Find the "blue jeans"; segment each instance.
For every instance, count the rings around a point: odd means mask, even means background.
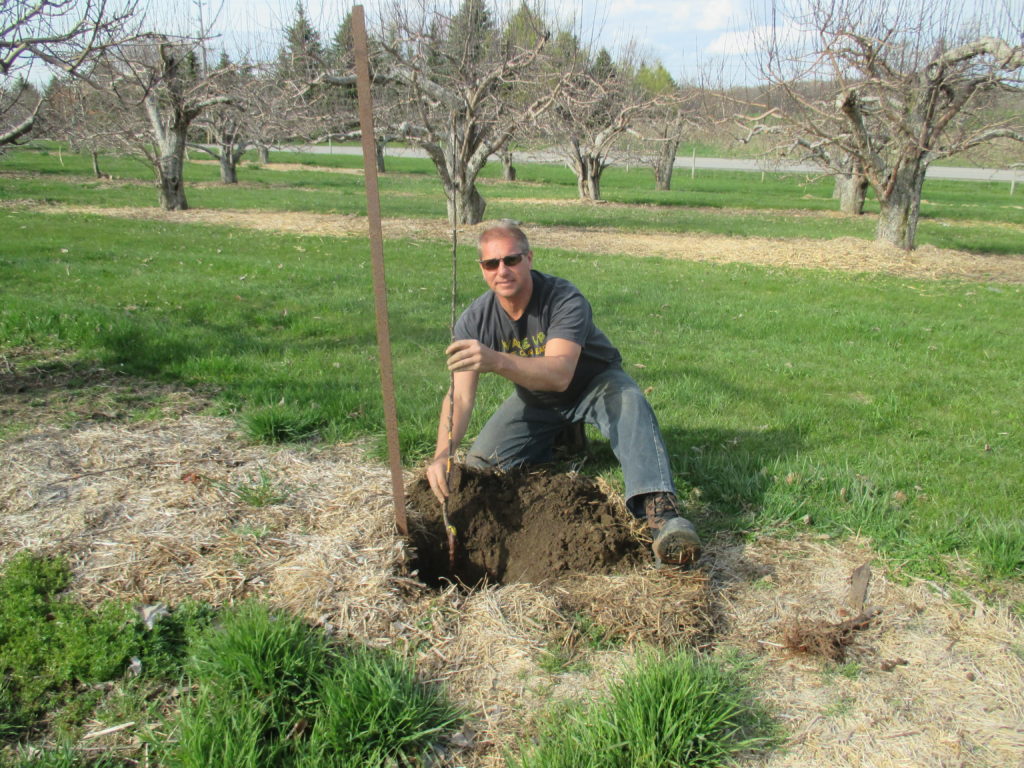
[[[620,368],[611,368],[595,377],[574,404],[560,407],[540,407],[526,403],[516,392],[505,401],[487,422],[470,448],[466,461],[468,466],[507,469],[517,466],[551,461],[554,440],[567,423],[584,422],[595,426],[610,442],[610,447],[623,468],[627,509],[636,517],[643,517],[642,495],[654,492],[675,492],[668,456],[654,412],[635,381]]]

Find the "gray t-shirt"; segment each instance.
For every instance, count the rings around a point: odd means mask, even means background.
[[[520,395],[528,402],[538,405],[559,406],[573,404],[593,377],[609,368],[621,366],[621,355],[604,333],[594,325],[590,304],[575,286],[566,280],[532,270],[533,290],[528,306],[520,319],[514,322],[501,306],[495,294],[489,291],[477,298],[462,314],[455,325],[454,334],[456,340],[476,339],[489,348],[526,357],[543,356],[547,339],[559,338],[578,343],[583,348],[572,380],[566,392],[536,391],[517,386]]]

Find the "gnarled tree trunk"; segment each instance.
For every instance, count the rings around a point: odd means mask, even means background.
[[[582,157],[581,162],[577,169],[578,192],[580,199],[596,202],[601,199],[600,186],[600,180],[605,166],[600,161],[590,157]]]
[[[184,161],[186,144],[187,126],[174,125],[160,132],[157,147],[159,154],[156,165],[159,192],[161,206],[166,210],[188,210],[184,187]]]
[[[225,143],[221,145],[219,157],[220,179],[223,184],[237,184],[238,180],[237,173],[237,161],[239,157],[231,144]]]
[[[511,182],[516,181],[517,172],[515,167],[513,164],[513,155],[511,150],[507,149],[500,153],[500,157],[502,164],[502,177],[504,181]]]
[[[482,222],[487,203],[477,190],[473,183],[456,186],[445,183],[445,189],[447,204],[448,220],[463,224],[476,224]]]
[[[908,162],[899,168],[889,180],[886,194],[879,196],[881,211],[876,230],[876,238],[895,245],[908,251],[914,248],[920,209],[921,192],[927,167],[923,161]]]
[[[671,189],[671,183],[679,140],[668,139],[664,141],[655,160],[653,167],[655,178],[655,189],[659,191],[667,191]]]
[[[835,185],[833,197],[840,201],[840,211],[846,215],[857,216],[862,215],[863,211],[868,183],[867,178],[862,175],[854,173],[839,173],[834,176]]]

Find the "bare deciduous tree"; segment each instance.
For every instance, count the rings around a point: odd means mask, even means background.
[[[0,90],[5,96],[0,102],[0,147],[16,142],[31,131],[42,102],[36,93],[26,88],[29,73],[34,65],[41,63],[52,70],[72,76],[83,74],[97,54],[130,36],[129,26],[136,13],[138,3],[133,0],[116,3],[105,0],[3,0],[0,4]]]
[[[253,140],[252,122],[249,118],[254,109],[251,97],[256,93],[254,72],[251,67],[233,65],[226,53],[222,53],[216,69],[221,72],[219,87],[222,96],[228,97],[226,102],[210,105],[196,120],[196,127],[206,132],[209,143],[189,143],[188,146],[208,154],[218,160],[221,182],[225,184],[237,184],[237,165]]]
[[[53,80],[47,90],[41,116],[41,132],[50,139],[66,142],[72,151],[88,153],[91,157],[94,175],[98,178],[105,176],[100,166],[99,157],[101,153],[109,152],[120,153],[131,152],[139,138],[123,118],[124,108],[113,94],[94,88],[73,76]]]
[[[555,141],[567,163],[577,176],[578,192],[581,199],[596,201],[601,199],[600,184],[602,174],[611,162],[621,138],[637,124],[645,113],[649,113],[667,97],[649,91],[636,79],[636,66],[627,58],[614,62],[606,50],[602,49],[589,61],[585,53],[577,54],[583,59],[578,69],[570,58],[562,65],[568,70],[576,69],[560,91],[554,105],[545,115],[544,124],[546,134]]]
[[[230,102],[232,97],[225,92],[222,80],[234,69],[209,67],[204,63],[203,38],[172,37],[160,34],[147,34],[127,45],[108,50],[89,80],[117,98],[123,108],[125,133],[135,136],[144,134],[139,124],[145,126],[145,139],[136,143],[135,150],[145,156],[155,170],[161,205],[168,210],[184,210],[188,208],[184,185],[184,159],[190,129],[196,118],[208,108]]]
[[[649,107],[641,112],[630,131],[641,139],[640,159],[650,167],[654,175],[656,189],[662,191],[670,190],[673,172],[679,145],[685,136],[707,121],[700,111],[699,88],[678,86],[661,63],[649,66],[644,64],[637,73],[637,82],[643,89],[656,98]]]
[[[483,0],[465,0],[453,16],[432,8],[393,4],[386,17],[385,29],[378,38],[377,81],[387,83],[388,93],[381,101],[393,132],[422,147],[433,162],[444,187],[450,221],[468,224],[481,222],[486,204],[476,187],[476,179],[490,156],[501,153],[519,126],[533,121],[550,103],[558,88],[558,78],[545,83],[538,61],[548,37],[543,30],[536,30],[530,45],[501,34]]]
[[[914,248],[924,176],[930,163],[998,138],[1024,142],[1024,114],[998,115],[984,108],[987,94],[1024,86],[1024,47],[1021,42],[1022,14],[1010,12],[1010,5],[987,7],[983,16],[967,18],[963,6],[878,0],[816,0],[789,8],[779,0],[772,7],[777,29],[800,30],[785,36],[778,32],[762,41],[761,72],[783,95],[778,114],[834,172],[855,178],[859,172],[872,186],[881,206],[876,238],[908,250]]]

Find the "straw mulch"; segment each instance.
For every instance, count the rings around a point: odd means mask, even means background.
[[[954,601],[941,585],[919,580],[900,583],[875,564],[867,601],[879,613],[853,637],[845,650],[845,666],[788,650],[785,635],[795,622],[849,622],[853,613],[848,606],[851,572],[874,557],[866,542],[853,539],[842,542],[808,536],[795,540],[767,539],[748,544],[723,544],[716,547],[712,576],[720,586],[716,595],[722,618],[716,642],[746,649],[764,658],[763,692],[790,731],[789,748],[757,764],[768,766],[1024,766],[1024,628],[1005,606],[974,602],[967,607]]]
[[[163,419],[130,423],[114,414],[62,426],[54,419],[0,443],[0,564],[23,547],[66,555],[74,567],[74,593],[90,605],[115,596],[143,605],[197,598],[222,603],[257,595],[344,636],[411,654],[425,678],[440,681],[473,716],[449,746],[452,765],[502,766],[502,752],[530,733],[537,714],[558,697],[595,697],[627,669],[638,647],[740,648],[761,658],[760,690],[789,732],[786,749],[748,760],[749,765],[784,766],[1021,765],[1024,743],[1024,629],[1004,607],[977,602],[966,607],[929,582],[897,583],[876,562],[867,602],[881,611],[846,647],[846,666],[786,650],[784,634],[792,621],[842,621],[853,569],[873,558],[865,542],[816,539],[711,542],[698,570],[683,574],[656,571],[646,565],[622,574],[576,574],[553,583],[494,585],[470,590],[425,588],[409,570],[407,544],[394,534],[389,472],[355,445],[272,448],[245,444],[230,421],[182,406],[189,394],[179,391]],[[245,504],[238,492],[267,483],[285,498],[262,508]],[[595,650],[581,632],[581,616],[623,643],[610,650]],[[555,651],[577,663],[551,673],[543,661]],[[18,396],[0,390],[0,405]]]
[[[425,678],[441,681],[474,716],[462,740],[465,765],[500,765],[500,750],[513,744],[564,678],[543,671],[540,660],[549,649],[571,645],[576,657],[589,653],[574,633],[574,612],[585,611],[630,645],[640,641],[670,644],[708,635],[707,582],[701,575],[673,578],[650,569],[614,577],[572,577],[546,585],[514,584],[474,589],[428,589],[409,571],[407,543],[395,534],[388,468],[368,460],[358,445],[274,448],[245,444],[229,420],[196,413],[177,414],[150,422],[81,421],[70,427],[44,426],[0,443],[0,564],[22,548],[67,556],[74,570],[73,593],[88,604],[119,597],[141,606],[164,603],[172,607],[189,598],[224,604],[255,595],[295,612],[339,635],[412,654]],[[286,496],[277,503],[258,508],[245,504],[239,494],[263,484]],[[565,689],[575,695],[602,687],[600,678],[579,674]],[[612,605],[603,596],[611,592],[619,597]]]

